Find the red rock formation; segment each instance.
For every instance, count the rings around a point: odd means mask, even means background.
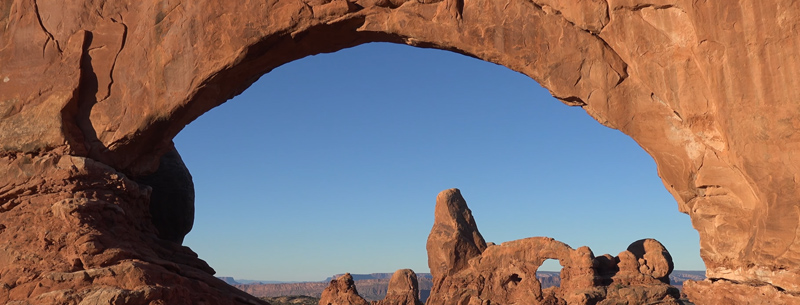
[[[628,252],[632,253],[637,260],[639,266],[638,271],[643,274],[648,275],[661,280],[662,282],[669,283],[669,274],[673,271],[674,267],[671,256],[664,246],[654,239],[644,239],[632,243],[627,249]]]
[[[248,87],[256,79],[273,68],[302,57],[375,41],[384,41],[451,50],[496,63],[530,76],[566,104],[579,106],[601,123],[630,135],[655,159],[661,179],[700,234],[701,252],[711,280],[686,286],[691,297],[707,300],[715,295],[739,294],[743,298],[761,298],[750,291],[771,285],[779,298],[796,300],[800,292],[800,190],[797,186],[800,134],[800,107],[794,106],[800,98],[800,47],[800,2],[790,0],[736,1],[648,0],[423,0],[183,1],[62,1],[6,0],[0,7],[0,168],[17,167],[19,158],[27,159],[37,171],[0,172],[0,238],[3,242],[2,263],[10,257],[27,257],[30,261],[1,265],[0,301],[34,299],[57,290],[23,288],[37,281],[36,277],[12,275],[19,264],[33,275],[64,271],[59,266],[75,265],[75,246],[47,250],[14,240],[22,235],[48,235],[47,240],[103,239],[106,251],[127,253],[125,249],[159,249],[148,214],[149,193],[130,199],[116,188],[127,183],[122,176],[138,178],[155,172],[161,156],[171,149],[171,140],[187,123]],[[48,209],[59,202],[93,200],[99,196],[123,210],[131,226],[101,226],[109,211],[94,209],[75,209],[75,217],[96,221],[52,231],[47,226],[60,220]],[[186,288],[212,283],[170,268],[159,270],[141,269],[149,283],[159,282],[160,287],[183,287],[187,294],[216,294],[213,289]],[[92,174],[105,180],[59,175],[58,159],[88,158],[107,166]],[[83,187],[91,182],[92,191],[84,198],[62,190],[68,185]],[[164,259],[178,265],[180,260],[140,250],[137,258],[149,261]],[[127,284],[110,280],[104,284],[119,290]],[[78,300],[84,294],[63,292]],[[15,235],[23,227],[32,233]]]
[[[376,302],[376,305],[422,305],[419,299],[419,288],[416,274],[410,269],[400,269],[395,272],[391,278],[388,285],[386,297],[382,300]]]
[[[382,305],[422,305],[419,299],[419,289],[416,274],[410,269],[400,269],[393,274],[389,282],[386,295],[384,299],[377,301],[368,302],[358,294],[355,283],[352,276],[348,273],[336,279],[333,279],[328,286],[323,292],[319,304],[322,305],[357,305],[361,304]]]
[[[319,303],[321,305],[366,305],[370,304],[366,300],[359,296],[352,277],[348,272],[346,274],[336,279],[332,279],[329,285],[322,293]]]
[[[482,251],[475,253],[475,244],[483,243],[474,221],[465,201],[457,189],[450,189],[440,193],[437,199],[434,225],[428,240],[428,255],[434,283],[427,305],[486,304],[649,304],[678,304],[679,290],[669,285],[668,275],[672,270],[672,260],[668,252],[658,241],[651,239],[636,241],[617,257],[603,256],[596,258],[588,247],[573,249],[565,244],[547,237],[533,237],[484,247]],[[542,288],[535,274],[546,259],[557,259],[562,266],[560,287]]]
[[[22,304],[130,304],[228,304],[236,302],[246,304],[263,304],[256,299],[213,277],[213,270],[188,248],[158,238],[156,229],[149,220],[148,207],[149,187],[143,187],[103,164],[88,158],[63,155],[32,155],[19,154],[4,157],[0,163],[0,171],[9,182],[1,187],[0,204],[0,236],[4,241],[0,246],[0,304],[11,304],[22,299]]]
[[[486,243],[478,230],[470,211],[458,189],[450,189],[442,192],[438,195],[435,210],[435,221],[426,246],[428,253],[428,263],[433,278],[444,278],[458,272],[467,267],[468,261],[473,258],[480,255],[487,247]]]
[[[790,296],[770,285],[744,285],[726,280],[708,280],[700,282],[696,282],[691,285],[685,285],[686,293],[691,296],[692,303],[699,304],[725,304],[748,305],[762,305],[766,304],[773,305],[789,305],[798,304],[796,297]]]

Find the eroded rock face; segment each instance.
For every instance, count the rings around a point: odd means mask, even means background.
[[[796,298],[781,291],[770,285],[743,285],[726,280],[707,280],[700,282],[688,282],[684,284],[684,291],[688,294],[692,296],[692,301],[696,304],[726,304],[749,305],[774,304],[786,305],[793,304],[798,304]]]
[[[189,248],[159,238],[148,212],[150,189],[142,186],[106,165],[88,158],[56,154],[35,156],[18,154],[0,158],[0,173],[4,173],[7,184],[0,187],[0,237],[4,241],[0,245],[0,303],[9,304],[262,304],[258,300],[213,277],[214,271]]]
[[[671,256],[664,246],[659,242],[653,239],[644,239],[632,243],[627,249],[628,252],[632,253],[637,260],[639,267],[639,272],[653,277],[659,279],[668,284],[669,282],[669,274],[673,271],[674,267]]]
[[[484,304],[649,304],[653,303],[678,305],[679,290],[669,285],[668,275],[672,270],[672,260],[668,252],[658,241],[651,239],[637,241],[616,257],[607,255],[597,258],[587,246],[574,249],[563,243],[546,237],[534,237],[487,246],[476,255],[472,246],[452,247],[462,241],[474,246],[475,236],[480,236],[465,201],[456,188],[441,192],[437,198],[434,225],[428,240],[429,268],[451,271],[432,273],[434,285],[426,305]],[[546,259],[557,259],[562,266],[560,287],[552,287],[543,290],[535,274]],[[451,224],[466,223],[465,219],[469,219],[473,230],[453,230]],[[454,260],[441,260],[440,257],[457,257],[467,259],[466,265]],[[447,256],[440,252],[451,252]]]
[[[322,293],[319,303],[321,305],[369,305],[369,303],[358,294],[353,278],[348,272],[338,278],[332,280]]]
[[[54,1],[8,0],[0,3],[0,158],[6,168],[23,155],[33,164],[53,167],[24,173],[44,191],[86,183],[57,176],[52,158],[87,158],[108,166],[104,173],[140,177],[155,171],[163,154],[171,149],[171,140],[187,123],[245,89],[261,75],[282,64],[312,54],[334,51],[368,42],[382,41],[452,50],[505,66],[530,76],[566,104],[579,106],[601,123],[629,135],[654,158],[664,184],[677,200],[679,210],[690,215],[700,236],[701,252],[710,277],[736,285],[697,284],[691,298],[729,292],[741,285],[743,295],[755,287],[772,286],[785,299],[800,294],[800,189],[797,184],[800,143],[800,107],[794,106],[800,98],[799,51],[800,2],[787,0],[741,1],[641,0],[467,0],[389,0],[159,1]],[[42,249],[11,241],[7,232],[24,221],[27,229],[47,232],[40,223],[55,223],[55,215],[35,213],[73,196],[63,191],[37,202],[18,187],[16,174],[0,172],[0,222],[6,226],[0,233],[5,249],[22,257],[45,257],[54,261],[35,265],[35,273],[52,272],[51,266],[73,264],[69,254],[41,255]],[[64,229],[89,239],[101,237],[114,247],[125,247],[111,228],[78,229]],[[128,200],[113,193],[117,179],[95,181],[92,187],[110,194],[109,202]],[[32,299],[47,291],[39,289],[34,293],[0,293],[0,301]],[[35,281],[27,277],[2,277],[15,290]],[[150,280],[175,276],[189,278],[168,268],[164,272],[148,270]],[[130,210],[131,223],[144,223],[148,212]],[[103,217],[79,209],[80,218]],[[0,263],[0,274],[7,274],[12,267]],[[140,209],[150,206],[146,203],[127,208]],[[123,287],[123,283],[107,283],[112,287]],[[34,224],[27,219],[42,217]],[[147,193],[140,200],[149,201]]]
[[[376,302],[376,305],[422,305],[419,299],[419,287],[416,274],[410,269],[399,269],[392,276],[389,283],[386,296],[383,300]]]
[[[426,246],[428,253],[428,262],[433,278],[443,278],[454,274],[467,267],[469,260],[480,255],[486,249],[487,245],[480,233],[468,207],[458,189],[450,189],[442,192],[438,195],[435,210],[435,218],[434,225],[428,239]]]

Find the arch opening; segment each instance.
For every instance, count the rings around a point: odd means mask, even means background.
[[[86,299],[104,283],[119,288],[131,284],[108,274],[128,274],[131,267],[159,286],[155,293],[137,288],[133,293],[149,301],[172,303],[177,299],[224,303],[242,295],[210,277],[208,267],[189,250],[159,240],[147,209],[150,193],[134,180],[152,172],[176,135],[190,121],[245,89],[261,75],[293,59],[375,41],[389,41],[456,51],[505,66],[537,80],[563,102],[584,108],[593,118],[632,137],[657,161],[659,177],[702,237],[701,255],[708,268],[708,276],[719,280],[687,284],[688,293],[701,303],[716,304],[720,295],[743,302],[776,299],[790,303],[800,291],[797,199],[793,122],[797,110],[783,105],[799,93],[786,73],[762,73],[776,67],[792,66],[794,38],[768,25],[777,19],[780,27],[791,27],[793,21],[780,17],[793,9],[768,0],[748,7],[725,7],[713,4],[656,6],[584,1],[578,6],[541,0],[500,2],[483,0],[379,1],[359,0],[281,1],[243,1],[224,5],[220,1],[164,2],[159,5],[102,2],[82,4],[15,1],[4,7],[2,57],[11,61],[2,67],[3,141],[3,184],[0,233],[7,237],[7,252],[38,260],[27,265],[7,264],[1,272],[18,271],[19,276],[0,288],[0,303],[37,298]],[[74,284],[72,292],[56,295],[48,293],[50,274],[102,268],[114,270]],[[51,226],[44,237],[16,221],[35,219],[37,229],[56,222],[67,219],[66,226]],[[732,35],[726,30],[751,19],[766,26],[747,27],[745,35]],[[762,57],[734,56],[750,52],[754,36]],[[593,181],[577,179],[581,191]]]
[[[311,57],[288,64],[262,77],[264,89],[260,81],[240,97],[200,118],[174,139],[198,185],[198,201],[198,218],[194,231],[187,236],[187,244],[218,269],[218,275],[259,280],[320,280],[329,274],[387,272],[404,267],[426,273],[424,243],[432,220],[433,196],[442,189],[460,186],[468,195],[470,205],[485,237],[499,242],[541,235],[578,245],[589,245],[597,254],[618,251],[647,232],[630,227],[652,227],[652,208],[663,208],[659,214],[678,216],[664,224],[683,222],[689,237],[655,236],[675,253],[688,253],[692,266],[701,266],[696,242],[684,242],[697,234],[689,227],[687,217],[675,212],[674,203],[657,178],[652,160],[625,135],[600,126],[578,109],[563,106],[529,78],[494,65],[450,53],[390,44],[368,44],[334,53]],[[283,254],[257,247],[235,254],[237,262],[279,261],[284,275],[315,268],[313,261],[350,261],[331,269],[292,278],[254,278],[246,273],[260,269],[245,265],[226,267],[231,255],[214,249],[246,249],[253,243],[238,244],[226,238],[244,231],[267,245],[279,245]],[[224,211],[203,212],[216,202],[253,200],[241,196],[249,189],[260,191],[259,201],[235,208],[249,212]],[[240,125],[246,136],[264,135],[256,141],[242,141],[205,118],[216,115]],[[219,176],[236,177],[241,167],[260,174],[238,183],[220,182]],[[417,259],[388,259],[379,266],[362,266],[387,253],[401,253]],[[238,219],[225,234],[214,218]],[[461,177],[481,176],[482,171],[493,179],[460,180],[444,175],[450,171]],[[625,144],[636,152],[614,153],[603,149]],[[635,161],[631,169],[650,168],[639,172],[620,173],[621,165]],[[541,160],[569,160],[563,163],[550,161],[523,165],[525,156]],[[253,223],[275,224],[258,234],[251,229]],[[211,165],[218,155],[227,155],[226,168]],[[379,241],[372,251],[361,251],[364,240]],[[184,140],[196,127],[198,142]],[[432,159],[440,150],[450,152],[447,158]],[[212,156],[209,160],[191,153],[203,150]],[[268,234],[289,229],[293,237]],[[316,91],[323,95],[304,99],[299,96]],[[332,181],[352,184],[353,188],[339,188]],[[431,141],[426,143],[402,144],[419,138]],[[203,244],[210,240],[221,240],[224,246]],[[339,237],[330,242],[319,242],[319,237]],[[414,146],[406,155],[391,153]],[[414,232],[393,237],[388,231]],[[247,142],[259,142],[262,146],[245,148]],[[597,194],[604,188],[609,195],[603,200]],[[393,222],[391,218],[410,220],[411,224]],[[660,193],[660,199],[647,199],[650,193]],[[642,188],[640,181],[650,178],[651,184]],[[280,272],[259,270],[267,277]],[[384,181],[372,187],[363,181]],[[347,91],[358,94],[335,98]],[[292,182],[294,187],[281,186],[280,182]],[[570,223],[568,234],[559,229]],[[599,231],[605,233],[588,237],[587,233]],[[599,165],[595,172],[580,172]],[[544,186],[547,181],[556,181],[555,186]],[[306,260],[293,266],[285,262]],[[608,179],[609,173],[624,180]],[[200,182],[205,174],[212,182]],[[397,240],[409,243],[397,248]],[[396,72],[383,76],[379,70]],[[455,145],[443,140],[457,138]],[[346,211],[336,218],[337,208]],[[635,230],[636,237],[623,237]],[[337,129],[342,125],[354,125],[347,129]],[[235,157],[236,151],[250,152]],[[422,77],[419,71],[433,71]],[[365,172],[353,174],[359,166]],[[341,204],[320,204],[334,200]],[[492,151],[504,152],[493,158]],[[358,251],[368,255],[355,258]]]
[[[542,290],[552,287],[560,287],[561,281],[561,272],[563,268],[560,263],[557,259],[546,259],[543,263],[539,268],[536,273],[536,277],[540,282]]]

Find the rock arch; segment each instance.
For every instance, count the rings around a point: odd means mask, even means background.
[[[170,141],[188,122],[247,88],[259,76],[288,61],[376,40],[449,50],[497,63],[532,77],[564,103],[581,107],[603,124],[631,135],[656,161],[661,178],[678,203],[679,210],[690,215],[701,239],[701,254],[714,280],[686,287],[698,303],[714,301],[708,290],[724,291],[728,300],[759,303],[752,295],[788,300],[800,291],[800,213],[797,188],[800,111],[794,105],[800,96],[797,29],[800,4],[787,0],[717,2],[681,0],[509,0],[275,0],[243,2],[162,0],[157,2],[7,0],[0,3],[0,229],[1,300],[52,300],[114,297],[143,301],[161,299],[232,302],[234,293],[202,270],[209,270],[190,250],[155,238],[147,209],[151,190],[129,179],[153,173],[162,155],[171,149]],[[108,275],[124,269],[141,276],[120,279]],[[59,221],[61,227],[45,227]]]
[[[485,243],[479,233],[465,200],[457,188],[441,191],[437,198],[434,224],[427,242],[428,260],[434,284],[426,304],[433,305],[470,304],[678,304],[679,290],[669,285],[668,275],[672,270],[672,258],[661,243],[653,239],[643,239],[633,243],[616,257],[606,254],[596,258],[591,249],[585,246],[574,249],[562,242],[546,237],[532,237],[505,242],[499,245]],[[535,273],[546,259],[557,259],[563,267],[560,273],[561,286],[543,289]]]

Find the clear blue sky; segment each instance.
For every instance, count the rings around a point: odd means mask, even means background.
[[[485,239],[497,243],[534,236],[551,236],[574,247],[589,246],[597,256],[607,253],[616,255],[637,239],[658,238],[671,252],[678,270],[703,270],[698,235],[658,177],[654,162],[630,137],[596,122],[580,108],[564,106],[529,77],[500,66],[449,52],[389,44],[369,44],[337,52],[308,57],[280,67],[267,74],[245,92],[197,119],[176,137],[175,142],[193,176],[196,189],[196,215],[194,228],[184,241],[223,276],[256,280],[317,281],[337,273],[391,272],[402,267],[428,273],[425,242],[432,225],[436,194],[445,188],[460,188]],[[558,265],[550,264],[542,268],[552,270]]]

